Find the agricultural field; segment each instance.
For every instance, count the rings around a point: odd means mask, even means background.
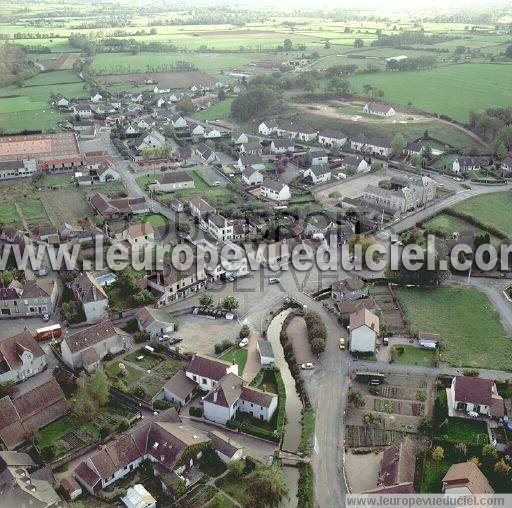
[[[462,122],[467,122],[469,118],[469,113],[471,109],[479,110],[491,107],[505,106],[510,104],[510,90],[503,84],[512,82],[512,65],[506,64],[476,63],[469,63],[432,68],[428,70],[401,72],[396,73],[391,72],[354,76],[349,78],[355,92],[362,94],[364,84],[370,84],[384,91],[384,100],[394,103],[421,109],[431,113],[443,114]]]
[[[470,287],[449,285],[433,289],[409,288],[402,287],[396,288],[395,293],[403,308],[413,333],[426,332],[440,333],[441,337],[440,361],[456,367],[485,368],[510,371],[512,367],[512,343],[508,338],[497,314],[486,295]],[[483,340],[486,346],[482,348]]]
[[[32,228],[39,225],[47,225],[52,224],[57,227],[61,222],[76,224],[79,219],[89,218],[93,219],[94,211],[87,201],[87,194],[95,191],[84,187],[80,188],[71,183],[70,174],[50,176],[38,183],[37,188],[28,180],[16,181],[4,184],[0,187],[4,195],[3,201],[0,207],[0,223],[20,228]],[[115,194],[124,190],[122,183],[117,181],[101,185],[101,191]]]

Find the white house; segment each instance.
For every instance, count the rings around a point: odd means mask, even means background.
[[[123,237],[130,245],[132,249],[142,249],[147,246],[154,245],[155,241],[155,236],[154,229],[151,223],[147,222],[142,222],[138,223],[134,223],[129,225],[127,229],[123,233]]]
[[[291,193],[288,185],[280,181],[273,180],[265,178],[261,184],[261,188],[260,189],[262,197],[275,201],[288,201],[291,197]]]
[[[186,119],[180,115],[174,115],[169,118],[169,119],[173,127],[179,129],[183,129],[188,127],[188,124]]]
[[[319,132],[318,137],[318,142],[323,146],[327,148],[331,148],[335,146],[340,147],[346,143],[348,136],[342,132],[332,129],[324,129]]]
[[[328,164],[324,164],[320,165],[314,165],[304,171],[303,175],[305,180],[306,178],[310,179],[313,184],[317,184],[327,182],[331,180],[332,176],[332,172]]]
[[[375,349],[377,337],[379,333],[379,317],[366,309],[362,309],[350,315],[350,352],[367,353],[373,353]]]
[[[254,155],[250,154],[248,155],[241,155],[238,160],[237,163],[238,170],[241,172],[250,167],[251,167],[257,170],[265,170],[265,165],[260,155]]]
[[[145,149],[162,147],[166,142],[165,136],[155,130],[151,130],[149,133],[143,134],[137,139],[135,143],[135,147],[139,152]]]
[[[248,135],[242,132],[233,132],[231,138],[234,144],[239,145],[245,143],[249,141]]]
[[[202,391],[211,391],[223,377],[230,373],[238,376],[238,365],[207,356],[196,354],[191,361],[186,370],[186,376],[195,382]]]
[[[110,320],[105,320],[100,323],[74,333],[65,336],[60,345],[64,363],[73,369],[83,368],[90,372],[94,371],[99,365],[103,357],[109,353],[116,354],[122,351],[126,347],[129,336],[120,330],[114,327]]]
[[[183,406],[192,400],[195,391],[197,387],[197,383],[187,376],[183,370],[179,370],[174,376],[167,381],[163,388],[163,398],[168,401]]]
[[[17,382],[22,381],[43,371],[47,364],[46,356],[40,345],[36,341],[26,328],[22,332],[18,334],[5,339],[0,342],[0,355],[2,359],[0,373],[0,384],[9,381]]]
[[[222,241],[231,240],[233,236],[233,226],[231,222],[221,215],[216,213],[208,213],[206,224],[207,224],[208,232],[215,238]]]
[[[103,98],[103,96],[97,92],[95,94],[91,96],[90,100],[92,101],[90,102],[96,103],[100,102]]]
[[[309,142],[313,141],[317,136],[318,135],[318,131],[308,126],[299,126],[298,128],[297,126],[297,131],[296,138],[302,141]]]
[[[271,141],[270,150],[272,154],[283,154],[289,152],[294,152],[294,142],[292,139],[288,139],[284,138],[285,139],[276,139]]]
[[[90,118],[93,116],[93,112],[89,104],[85,103],[81,103],[73,105],[73,111],[74,115],[75,115],[82,119],[85,118]]]
[[[156,501],[153,497],[145,488],[142,484],[137,484],[132,487],[128,488],[124,497],[121,497],[121,500],[126,507],[127,508],[156,508]]]
[[[328,164],[328,153],[323,149],[314,149],[316,150],[312,150],[309,152],[309,156],[311,159],[311,165],[315,166],[316,165]]]
[[[85,272],[74,280],[71,286],[75,300],[80,302],[86,317],[87,323],[96,323],[105,319],[108,313],[108,297],[103,288],[94,276],[89,272]]]
[[[260,361],[261,365],[267,365],[275,363],[275,359],[271,343],[267,340],[260,339],[257,343],[257,349],[260,356]]]
[[[192,122],[191,122],[189,126],[189,128],[191,135],[196,136],[203,136],[205,132],[205,130],[204,126],[198,123]]]
[[[206,215],[210,213],[215,213],[217,210],[202,198],[198,196],[194,196],[194,197],[190,199],[189,204],[191,215],[196,218],[202,219]]]
[[[231,438],[223,434],[220,431],[215,430],[208,432],[207,436],[211,441],[211,445],[214,450],[220,459],[226,464],[230,463],[232,461],[242,460],[244,457],[244,451],[243,447]]]
[[[274,120],[268,120],[270,121],[265,121],[260,123],[258,127],[258,132],[264,136],[268,136],[277,132],[278,126],[276,121]]]
[[[229,373],[222,378],[210,391],[204,398],[203,403],[204,417],[211,421],[224,425],[237,414],[238,411],[251,414],[255,418],[269,422],[278,406],[278,398],[277,394],[261,390],[245,385],[244,381],[237,374]]]
[[[137,125],[140,130],[148,130],[154,125],[154,121],[153,121],[146,117],[142,118],[141,118],[137,121]]]
[[[447,389],[448,405],[448,412],[450,416],[454,416],[453,411],[470,412],[474,412],[484,416],[493,417],[500,417],[504,415],[504,406],[502,397],[498,394],[496,385],[492,380],[475,377],[463,376],[457,376],[452,379],[451,387]]]
[[[369,165],[364,157],[359,155],[348,155],[343,158],[341,168],[345,169],[349,167],[352,167],[356,169],[358,173],[362,172],[366,172],[370,170]]]
[[[390,144],[387,140],[380,138],[366,138],[363,136],[356,136],[350,140],[352,149],[361,152],[365,152],[386,157],[388,157],[391,153],[391,148]]]
[[[206,139],[216,139],[221,137],[221,133],[217,128],[211,127],[210,128],[209,126],[205,128],[203,136]]]
[[[262,149],[261,145],[259,141],[251,142],[245,141],[247,142],[242,143],[240,146],[239,150],[240,154],[253,155],[261,155],[262,151]]]
[[[461,172],[474,171],[478,171],[481,166],[481,159],[477,157],[467,157],[459,157],[455,159],[452,165],[452,171],[458,174]]]
[[[389,105],[379,103],[369,102],[371,103],[366,103],[363,109],[363,113],[385,117],[390,117],[394,116],[396,112],[395,112],[394,108]]]
[[[58,99],[57,98],[56,105],[59,107],[67,108],[69,106],[70,102],[64,97],[62,97]]]
[[[195,188],[195,183],[192,177],[185,171],[167,171],[160,174],[153,185],[151,185],[151,189],[157,192],[173,192],[173,191],[191,188]]]
[[[116,181],[120,179],[120,173],[111,166],[106,164],[104,165],[100,165],[96,171],[98,178],[100,183],[105,183],[111,181]]]
[[[242,179],[246,185],[254,185],[261,184],[264,178],[261,172],[253,167],[247,167],[242,173]]]
[[[211,164],[217,160],[217,156],[215,152],[213,150],[203,143],[200,143],[196,148],[196,154],[207,164]]]

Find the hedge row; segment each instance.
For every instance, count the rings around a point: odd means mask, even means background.
[[[312,467],[310,464],[301,464],[299,467],[299,474],[297,498],[298,500],[297,504],[298,508],[314,508],[314,475]]]
[[[304,317],[308,334],[308,339],[310,344],[311,350],[314,354],[321,354],[325,349],[327,337],[327,331],[320,315],[315,312],[307,312]]]

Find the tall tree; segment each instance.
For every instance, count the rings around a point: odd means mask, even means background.
[[[246,489],[246,493],[248,500],[247,506],[253,506],[256,508],[271,508],[280,506],[283,501],[289,498],[289,489],[287,485],[281,469],[276,466],[261,466],[248,475],[245,480]]]

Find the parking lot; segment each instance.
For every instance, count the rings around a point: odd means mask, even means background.
[[[178,344],[182,352],[196,352],[202,354],[214,355],[214,345],[226,339],[233,341],[238,338],[240,327],[239,323],[235,320],[232,321],[224,319],[210,319],[206,317],[187,314],[177,317],[179,324],[178,331],[173,334],[171,338],[179,337],[184,340]]]

